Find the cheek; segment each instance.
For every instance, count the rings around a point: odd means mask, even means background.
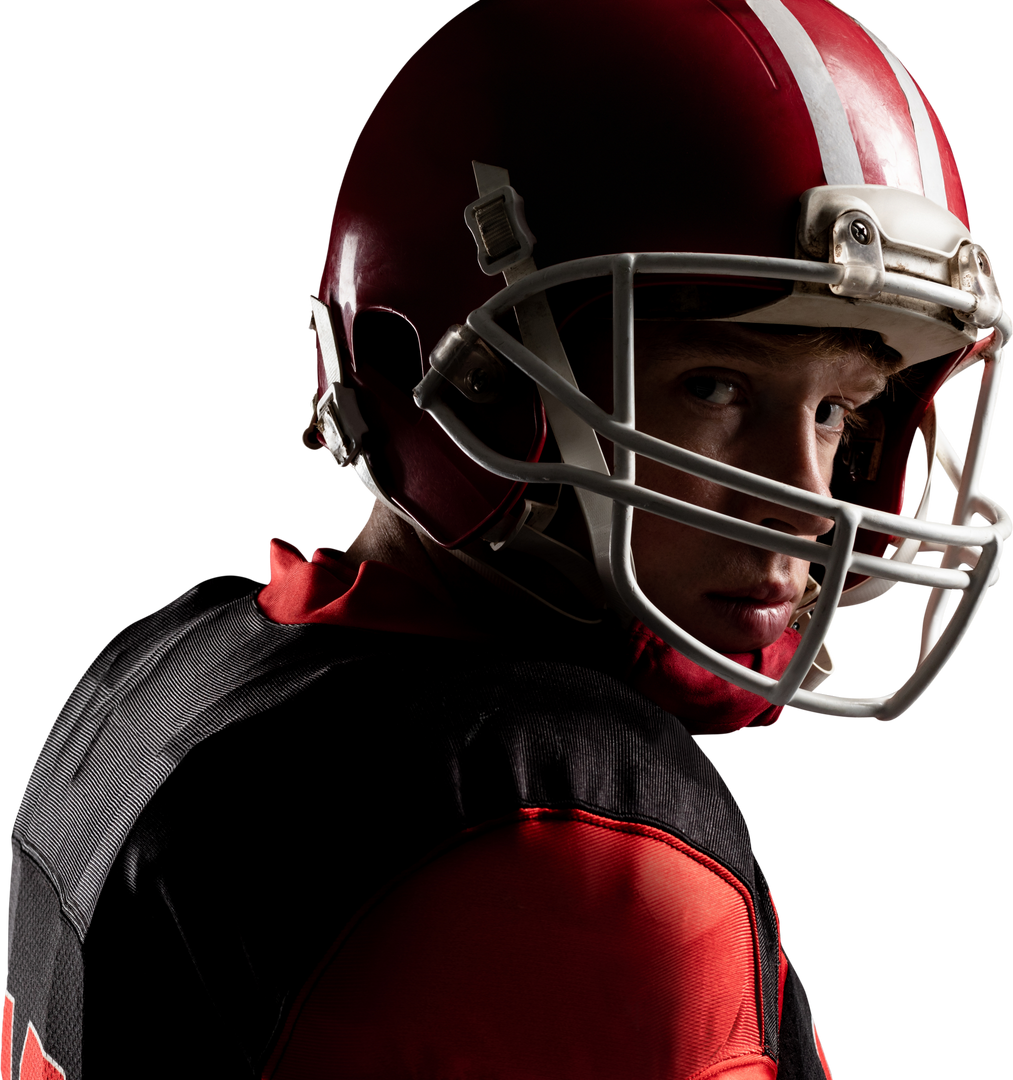
[[[735,502],[739,497],[730,489],[646,458],[638,456],[636,460],[636,481],[640,486],[694,505],[735,515]]]
[[[641,511],[634,511],[631,547],[638,583],[648,597],[669,616],[678,619],[685,619],[697,595],[715,575],[712,561],[716,538],[706,532]]]
[[[702,581],[717,578],[722,565],[735,560],[746,550],[744,546],[695,527],[677,522],[646,511],[635,511],[631,545],[639,579],[646,592],[648,583],[673,597],[675,592],[698,591]],[[736,517],[742,516],[741,495],[729,489],[638,456],[636,466],[638,485],[689,504]]]
[[[636,510],[634,514],[632,540],[631,544],[639,577],[662,570],[666,579],[684,578],[691,581],[699,577],[715,544],[723,541],[706,531],[669,520],[647,512]]]
[[[642,409],[638,406],[636,425],[638,429],[664,442],[684,449],[714,461],[737,464],[736,457],[744,454],[741,410],[729,408],[710,416],[700,416],[692,409],[680,407],[678,403],[665,402],[664,409],[658,405],[666,400],[659,394],[658,400],[651,406]],[[692,485],[710,486],[705,482],[648,459],[637,458],[638,477],[660,490],[674,494],[680,490],[693,491]]]
[[[840,446],[839,438],[837,441],[817,448],[817,458],[819,473],[829,493],[837,452]]]

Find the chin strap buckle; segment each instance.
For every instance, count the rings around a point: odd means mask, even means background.
[[[465,208],[465,221],[476,243],[478,262],[484,274],[493,276],[531,258],[536,239],[527,224],[524,215],[524,200],[510,184],[507,170],[475,161],[473,165],[481,196]]]
[[[313,430],[341,466],[351,464],[361,451],[363,436],[368,429],[359,409],[354,389],[344,384],[341,363],[328,307],[316,297],[311,297],[312,314],[310,327],[316,331],[321,353],[327,386],[323,394],[314,400],[315,417],[302,440],[312,448]]]

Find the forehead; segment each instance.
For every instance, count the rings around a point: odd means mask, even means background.
[[[796,327],[758,329],[740,324],[641,320],[636,322],[634,332],[637,365],[641,367],[677,363],[681,366],[698,364],[780,370],[808,368],[848,374],[849,381],[859,380],[871,390],[881,390],[891,369],[888,357],[877,357],[874,351],[854,338],[842,338],[838,332]]]

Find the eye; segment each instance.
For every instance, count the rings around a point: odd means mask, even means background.
[[[839,427],[844,423],[849,411],[843,404],[826,401],[822,401],[816,409],[815,418],[817,424],[835,429]]]
[[[684,384],[689,392],[696,397],[711,404],[720,405],[727,405],[734,401],[738,392],[737,385],[728,381],[714,376],[696,375],[688,378]]]

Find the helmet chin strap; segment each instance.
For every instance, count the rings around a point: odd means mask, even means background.
[[[808,577],[806,589],[798,603],[789,624],[796,629],[804,636],[812,620],[812,613],[818,601],[821,586],[811,574]],[[800,684],[802,689],[813,690],[829,677],[833,670],[833,662],[824,642],[820,648],[809,671]]]
[[[539,388],[542,401],[563,462],[606,475],[609,470],[595,432],[554,396]],[[514,308],[523,344],[572,385],[578,386],[546,297],[543,291],[523,301]],[[575,487],[575,492],[591,543],[595,570],[614,610],[627,613],[613,584],[609,554],[611,527],[612,499]],[[527,535],[536,531],[522,526],[510,541],[511,546],[524,548],[546,559],[579,587],[587,587],[586,575],[580,574],[570,558],[560,561],[558,552],[539,542],[543,538]],[[508,169],[473,161],[473,166],[479,198],[474,207],[503,191],[511,191]],[[530,241],[517,250],[517,261],[505,263],[502,258],[494,264],[509,285],[534,272],[537,268],[529,250],[535,239],[528,234]],[[481,263],[487,274],[493,268]]]

